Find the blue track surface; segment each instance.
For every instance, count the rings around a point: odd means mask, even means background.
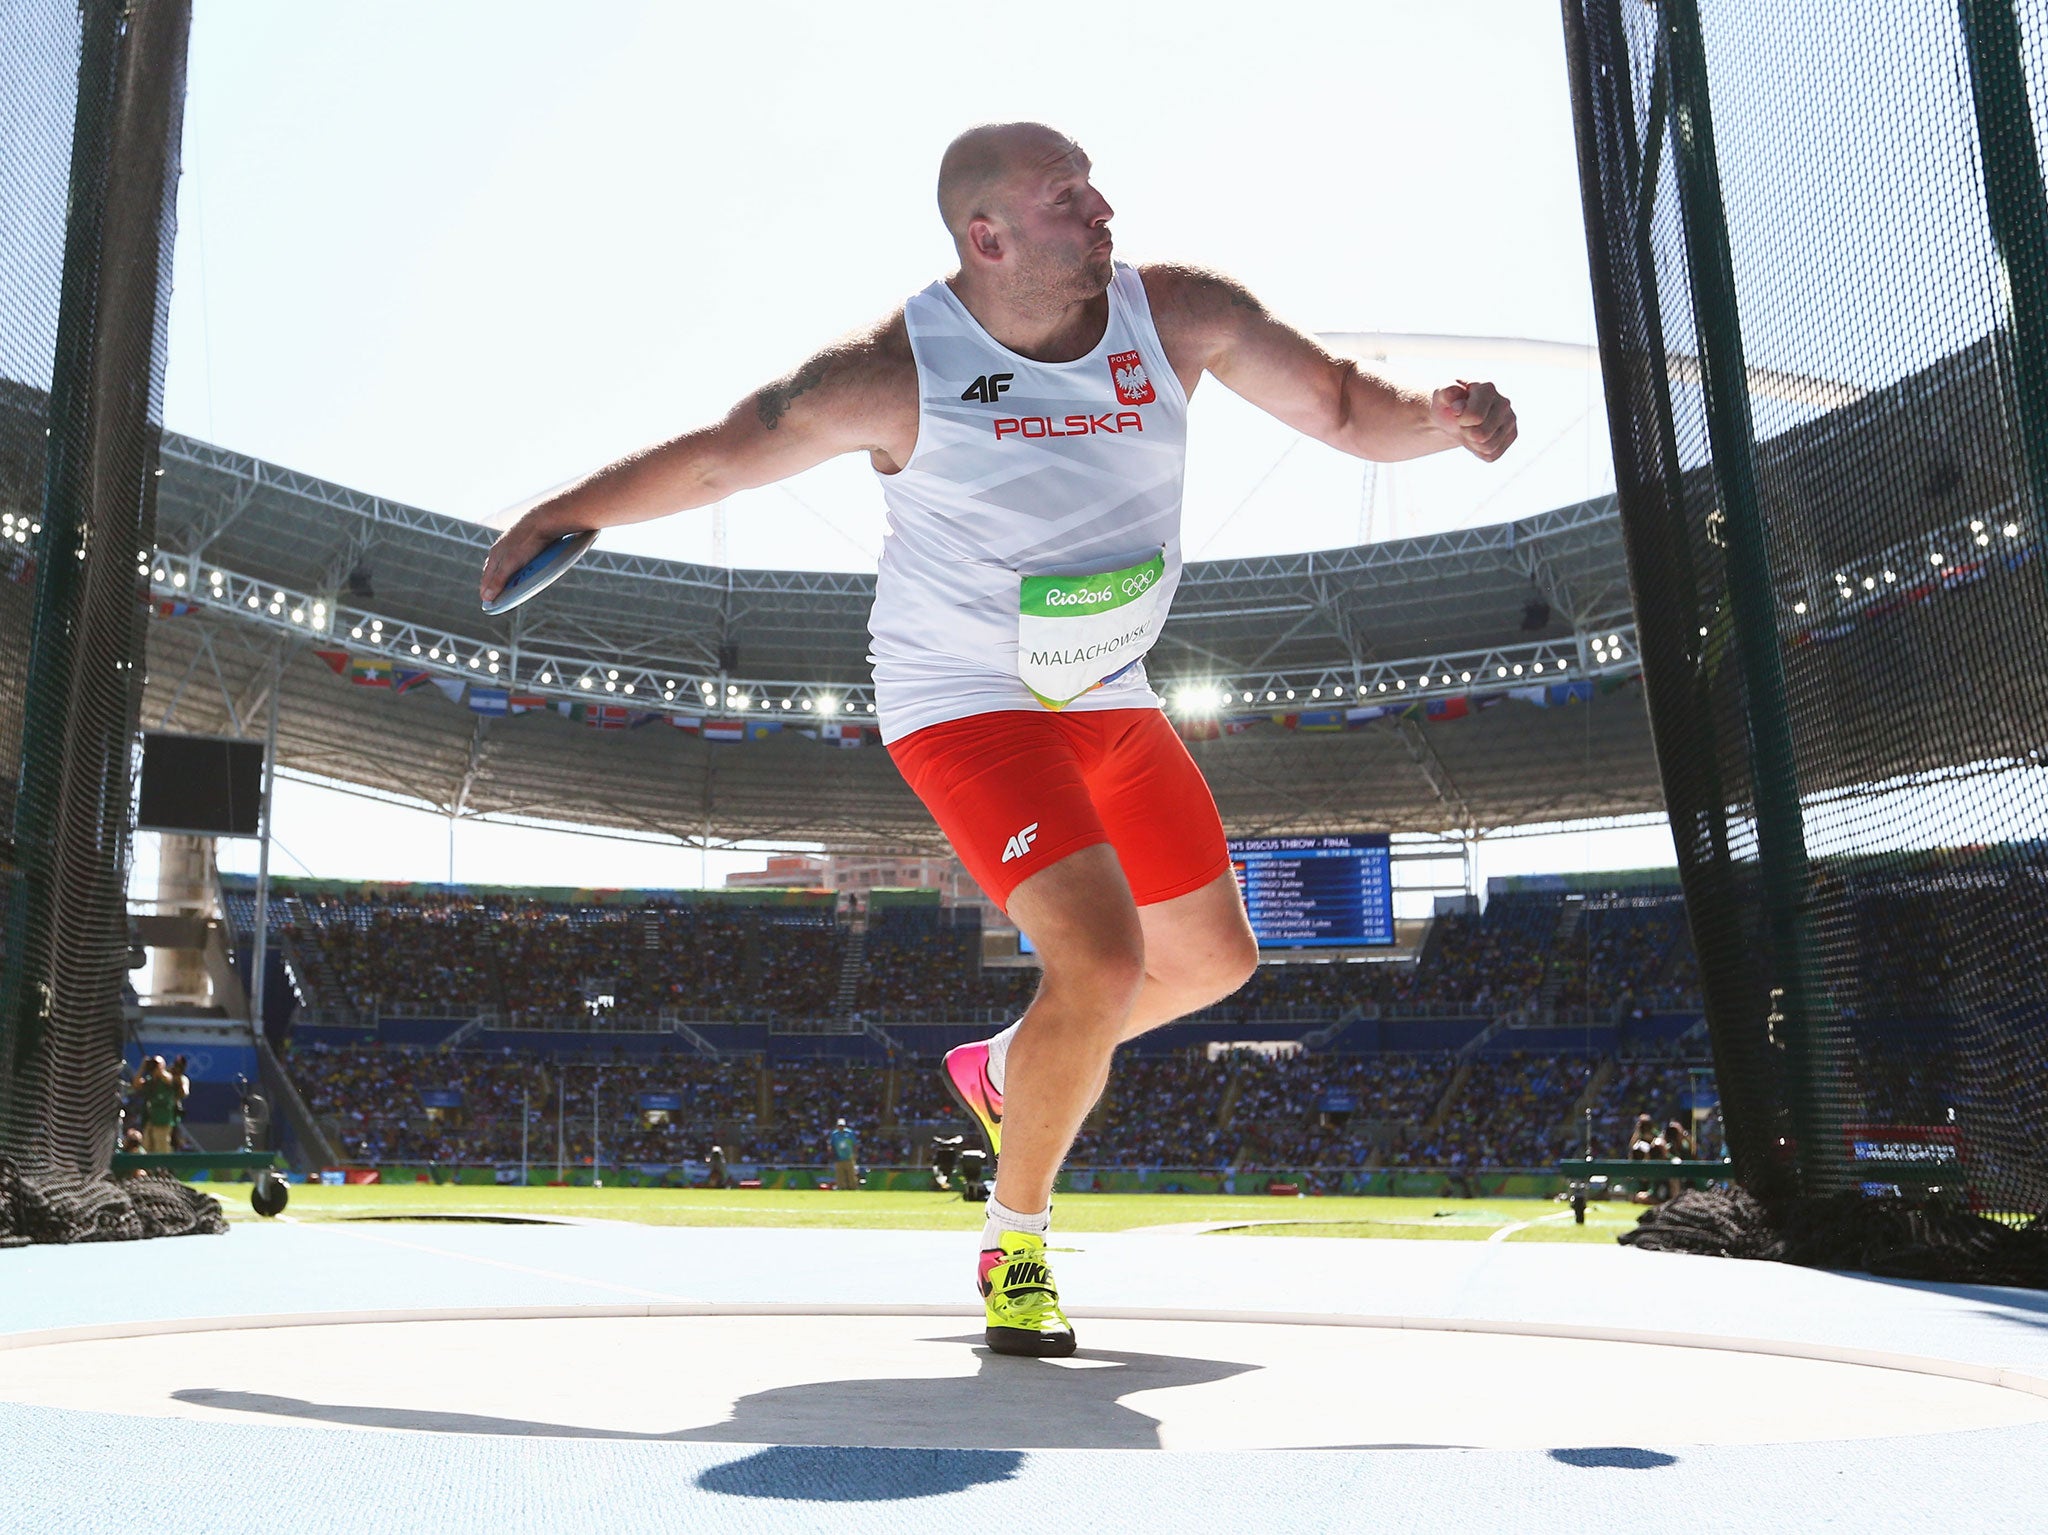
[[[1846,1442],[1714,1447],[1658,1442],[1516,1451],[873,1450],[395,1432],[141,1417],[0,1404],[0,1530],[314,1531],[919,1530],[940,1529],[1573,1531],[1680,1521],[1728,1530],[2040,1530],[2048,1525],[2048,1426]],[[121,1322],[313,1312],[707,1303],[958,1304],[967,1260],[958,1236],[592,1225],[243,1224],[226,1237],[0,1252],[0,1326],[7,1334]],[[1431,1317],[1774,1338],[1950,1359],[2048,1376],[2048,1297],[2031,1292],[1932,1286],[1593,1246],[1224,1238],[1134,1234],[1061,1238],[1061,1286],[1076,1309],[1127,1307]],[[1684,1381],[1644,1383],[1683,1399]]]

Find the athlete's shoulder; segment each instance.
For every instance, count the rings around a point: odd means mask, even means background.
[[[835,340],[819,352],[813,362],[823,362],[840,381],[864,387],[906,380],[914,387],[915,364],[903,307],[899,306],[886,315]]]
[[[1214,268],[1188,262],[1153,262],[1137,267],[1155,317],[1163,310],[1183,319],[1210,320],[1226,317],[1231,313],[1265,315],[1265,307],[1241,281]]]
[[[906,403],[914,413],[916,400],[916,368],[901,307],[878,320],[848,333],[825,345],[789,374],[762,389],[754,399],[762,426],[774,431],[802,398],[805,409],[862,417],[887,416]]]
[[[1152,262],[1137,267],[1160,339],[1177,365],[1204,366],[1214,353],[1227,345],[1246,321],[1266,318],[1266,308],[1242,282],[1214,268],[1188,262]]]

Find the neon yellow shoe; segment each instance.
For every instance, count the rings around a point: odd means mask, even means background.
[[[1076,1351],[1076,1336],[1061,1308],[1047,1259],[1044,1237],[1034,1234],[1005,1231],[999,1234],[999,1247],[981,1252],[978,1283],[985,1302],[987,1346],[996,1353],[1034,1357],[1068,1357]]]

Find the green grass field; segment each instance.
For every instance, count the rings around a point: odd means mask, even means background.
[[[774,1227],[816,1229],[975,1230],[980,1207],[937,1193],[756,1190],[609,1189],[405,1184],[334,1186],[294,1185],[286,1216],[297,1220],[404,1219],[443,1216],[549,1216],[605,1219],[659,1225]],[[1623,1204],[1589,1206],[1586,1225],[1575,1226],[1566,1205],[1542,1199],[1301,1198],[1151,1194],[1071,1194],[1058,1199],[1056,1231],[1082,1233],[1218,1222],[1247,1223],[1234,1235],[1483,1240],[1514,1226],[1506,1241],[1611,1241],[1637,1219],[1640,1208]],[[244,1185],[212,1185],[230,1219],[255,1221]]]

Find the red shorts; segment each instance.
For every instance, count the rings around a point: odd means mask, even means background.
[[[1030,875],[1083,848],[1107,841],[1117,855],[1138,906],[1157,904],[1203,887],[1231,868],[1224,833],[1212,795],[1187,750],[1160,709],[1143,708],[1059,713],[1042,710],[993,711],[929,726],[891,744],[891,756],[983,891],[1004,910],[1015,887]]]

